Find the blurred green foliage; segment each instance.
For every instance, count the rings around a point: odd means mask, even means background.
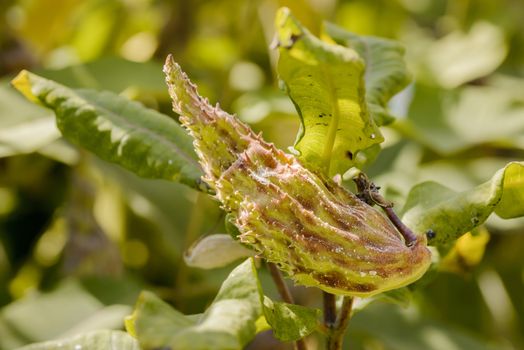
[[[7,82],[23,67],[70,87],[109,90],[172,116],[170,103],[161,70],[161,61],[171,52],[201,89],[201,93],[247,122],[282,149],[292,145],[300,123],[292,104],[278,88],[275,73],[276,51],[267,49],[273,37],[273,20],[277,7],[288,6],[302,23],[318,36],[323,19],[356,33],[396,39],[404,44],[413,83],[389,104],[398,121],[381,129],[385,139],[382,152],[366,172],[401,209],[412,187],[423,181],[435,181],[455,192],[465,191],[487,181],[510,161],[524,160],[524,2],[516,0],[401,0],[389,1],[249,0],[183,1],[151,0],[5,0],[0,3],[0,269],[0,349],[11,349],[31,343],[103,328],[122,329],[122,316],[128,314],[141,289],[148,288],[185,313],[200,313],[209,304],[232,267],[209,271],[190,268],[183,263],[183,253],[200,235],[225,232],[223,215],[216,202],[183,186],[159,180],[145,180],[74,147],[60,138],[50,111],[27,103]],[[470,237],[483,237],[480,243],[457,243],[442,270],[418,282],[409,308],[378,302],[358,312],[351,322],[345,345],[354,349],[524,349],[524,220],[501,220],[494,215]],[[318,307],[318,291],[302,288],[292,289],[299,304]],[[250,345],[250,349],[280,348],[263,333]],[[267,275],[261,274],[265,292],[276,295]],[[321,341],[314,336],[307,339],[311,345]]]

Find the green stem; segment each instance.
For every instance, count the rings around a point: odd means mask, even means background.
[[[336,300],[335,295],[331,294],[327,292],[323,292],[323,297],[324,319],[324,323],[326,327],[328,330],[332,329],[335,325],[337,315],[336,314]]]
[[[341,350],[343,342],[345,332],[349,322],[354,299],[355,298],[347,296],[344,297],[342,306],[334,327],[328,338],[328,343],[327,350]]]
[[[392,208],[393,207],[393,203],[387,201],[378,191],[380,187],[375,186],[375,184],[368,179],[367,175],[360,173],[357,177],[353,179],[356,184],[358,191],[358,197],[371,206],[378,205],[386,214],[391,223],[395,226],[404,239],[406,246],[411,247],[417,240],[417,236],[401,221]]]
[[[279,293],[283,301],[289,304],[295,304],[294,300],[285,282],[280,271],[276,265],[272,263],[267,262],[268,269],[273,279]],[[300,339],[295,342],[295,350],[307,350],[306,344],[303,339]]]
[[[274,281],[278,291],[283,301],[290,304],[294,304],[295,303],[293,298],[279,270],[275,264],[273,263],[267,262],[267,265],[270,273]]]

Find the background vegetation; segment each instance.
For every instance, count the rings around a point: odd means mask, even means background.
[[[294,107],[278,88],[275,73],[275,51],[267,49],[272,39],[274,13],[279,6],[288,6],[303,24],[315,32],[326,19],[356,33],[394,38],[407,46],[407,61],[415,82],[391,103],[399,121],[383,129],[386,140],[379,158],[366,172],[381,187],[385,196],[401,208],[412,185],[431,179],[460,192],[486,181],[509,161],[524,159],[524,2],[516,0],[440,1],[434,0],[358,1],[194,0],[190,1],[144,0],[4,0],[0,5],[0,318],[0,349],[12,349],[26,344],[100,328],[123,328],[122,318],[130,313],[140,289],[150,289],[185,313],[199,313],[206,307],[233,266],[209,271],[186,267],[182,254],[201,235],[224,232],[223,216],[216,202],[181,185],[155,180],[145,180],[73,147],[59,137],[52,112],[28,103],[7,84],[22,67],[69,86],[113,91],[173,116],[160,64],[170,52],[200,87],[201,93],[264,133],[264,137],[284,149],[292,144],[299,124]],[[424,287],[412,295],[397,298],[396,303],[376,302],[362,310],[351,320],[346,345],[354,349],[524,349],[524,220],[501,220],[494,215],[481,228],[459,240],[451,255]],[[299,304],[319,307],[320,293],[314,289],[292,288]],[[285,347],[263,333],[249,346],[253,349]],[[265,290],[277,298],[268,275],[261,272]]]

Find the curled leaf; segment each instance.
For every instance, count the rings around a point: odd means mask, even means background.
[[[511,218],[524,215],[524,162],[512,162],[496,172],[490,180],[470,190],[458,193],[440,184],[433,182],[424,182],[413,187],[408,196],[404,209],[403,221],[412,229],[418,232],[424,232],[428,235],[429,244],[439,246],[449,246],[459,237],[485,222],[489,215],[495,211],[498,215],[504,218]]]
[[[338,45],[324,42],[314,36],[295,19],[287,8],[283,8],[278,11],[276,19],[277,39],[280,55],[278,63],[278,73],[285,85],[288,94],[295,104],[301,119],[301,129],[294,146],[300,153],[300,159],[311,166],[320,169],[331,177],[338,173],[342,174],[348,169],[356,164],[357,153],[382,142],[383,138],[378,128],[369,114],[365,96],[364,72],[365,68],[364,62],[355,50]]]

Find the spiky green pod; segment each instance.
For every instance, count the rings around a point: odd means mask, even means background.
[[[168,57],[164,69],[175,112],[181,115],[180,120],[194,138],[194,144],[205,174],[204,179],[215,192],[224,209],[232,214],[234,223],[240,231],[239,240],[255,249],[263,258],[276,264],[299,284],[316,287],[331,293],[358,296],[368,296],[404,286],[418,279],[428,269],[431,258],[424,235],[419,236],[415,242],[408,247],[401,235],[384,215],[332,181],[305,168],[294,156],[286,154],[265,141],[239,120],[216,107],[210,106],[207,100],[199,96],[195,87],[172,57]]]

